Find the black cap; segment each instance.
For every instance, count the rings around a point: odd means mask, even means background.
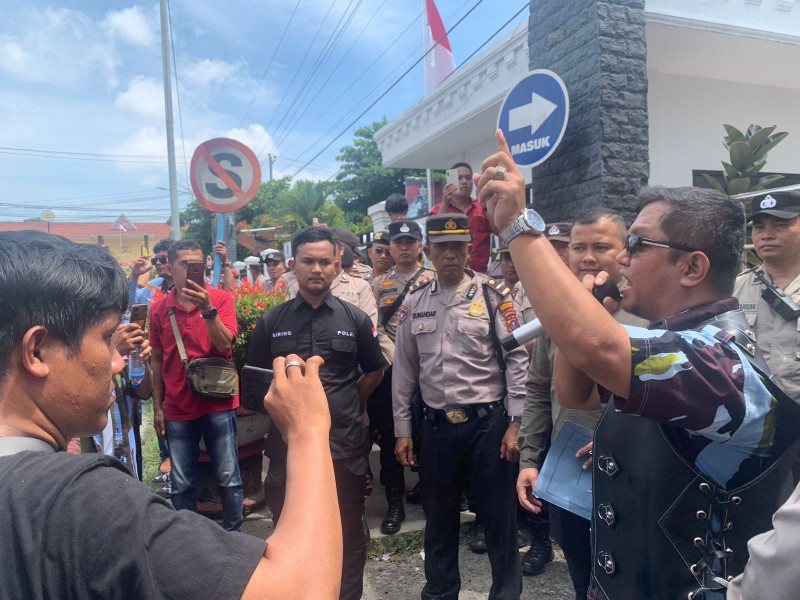
[[[401,238],[408,237],[417,240],[422,240],[422,231],[418,224],[414,221],[407,219],[400,219],[389,224],[389,232],[390,240],[393,241]]]
[[[339,228],[330,228],[334,233],[338,241],[351,248],[357,247],[359,243],[359,239],[357,235],[350,231]]]
[[[546,224],[545,235],[550,241],[559,241],[569,243],[572,225],[572,223],[566,222],[555,222],[555,223]]]
[[[453,241],[464,242],[471,242],[472,238],[469,227],[469,221],[468,216],[460,213],[447,213],[430,216],[426,221],[426,232],[428,243]]]
[[[389,231],[385,230],[383,231],[375,232],[372,240],[370,243],[370,247],[376,243],[389,246],[390,236]]]
[[[800,215],[800,193],[792,192],[768,192],[763,196],[759,196],[752,199],[751,206],[753,213],[750,220],[755,216],[759,214],[765,214],[782,219],[790,219]]]
[[[261,253],[262,262],[273,261],[285,261],[285,255],[281,252],[275,249],[267,249]]]

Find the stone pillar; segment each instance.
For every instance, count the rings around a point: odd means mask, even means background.
[[[569,123],[560,145],[546,162],[532,169],[534,205],[547,221],[570,220],[583,210],[593,206],[604,205],[622,212],[630,224],[634,214],[637,191],[649,181],[646,50],[644,0],[532,0],[529,25],[530,69],[543,68],[552,70],[564,80],[570,97]]]

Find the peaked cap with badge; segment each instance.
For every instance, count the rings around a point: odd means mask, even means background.
[[[796,192],[768,192],[766,195],[753,198],[751,202],[753,213],[750,218],[750,222],[757,214],[764,214],[776,217],[782,219],[791,219],[800,215],[800,193]]]
[[[389,245],[390,237],[390,233],[386,230],[374,232],[373,238],[369,245],[371,247],[376,244]]]
[[[572,223],[568,222],[556,222],[554,223],[550,223],[546,225],[545,235],[548,240],[569,243],[571,233]]]
[[[472,242],[472,237],[469,226],[469,216],[458,213],[445,213],[431,216],[426,219],[426,234],[428,243],[456,241],[457,242]]]
[[[402,238],[407,237],[417,240],[422,240],[422,232],[420,226],[415,221],[407,219],[400,219],[389,224],[389,239],[392,241]]]

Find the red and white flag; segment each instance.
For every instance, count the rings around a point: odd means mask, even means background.
[[[428,25],[428,47],[432,49],[435,43],[440,42],[427,56],[425,66],[427,84],[434,88],[456,69],[454,57],[443,23],[433,0],[426,0]]]

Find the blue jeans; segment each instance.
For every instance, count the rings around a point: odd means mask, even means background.
[[[202,436],[210,456],[212,467],[216,478],[223,507],[223,528],[229,531],[239,530],[243,520],[243,499],[242,482],[237,457],[237,429],[235,409],[207,414],[197,419],[186,421],[166,421],[167,436],[172,467],[172,490],[170,498],[176,510],[186,509],[196,511],[197,507],[197,471],[199,455],[199,442]]]

